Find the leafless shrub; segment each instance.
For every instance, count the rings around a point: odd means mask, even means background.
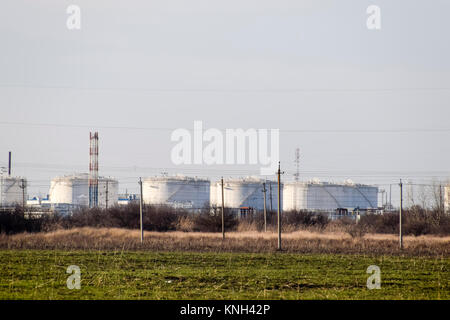
[[[138,229],[140,221],[139,214],[139,205],[132,204],[124,207],[117,206],[106,209],[95,208],[79,210],[68,216],[53,214],[31,219],[26,218],[21,207],[17,207],[11,212],[0,212],[0,233],[13,234],[11,233],[50,231],[82,227]],[[282,232],[293,232],[301,230],[306,230],[322,232],[341,232],[348,233],[354,237],[360,237],[367,233],[397,234],[399,229],[399,217],[398,212],[391,213],[362,215],[357,227],[352,225],[355,221],[344,218],[336,221],[329,221],[327,215],[304,211],[282,212]],[[180,209],[176,209],[166,206],[145,206],[143,210],[143,217],[144,229],[148,231],[177,231],[216,232],[221,231],[221,208],[213,208],[205,207],[199,214]],[[439,209],[427,210],[419,206],[414,206],[403,212],[403,231],[405,235],[411,234],[417,236],[428,234],[445,235],[450,235],[450,216]],[[260,232],[264,231],[264,216],[261,211],[239,219],[230,209],[226,208],[225,213],[225,230],[230,231],[249,232],[247,231]],[[277,231],[277,213],[267,211],[267,231]]]
[[[0,248],[5,249],[86,250],[137,250],[170,251],[223,252],[248,252],[260,253],[277,252],[277,232],[262,233],[256,232],[226,232],[226,241],[222,241],[221,233],[185,232],[145,232],[144,243],[141,245],[139,230],[135,230],[111,228],[74,228],[66,230],[59,230],[47,233],[24,233],[13,235],[0,235]],[[283,251],[293,253],[355,254],[386,255],[404,255],[446,257],[450,256],[450,237],[416,236],[404,236],[404,250],[399,249],[397,236],[391,235],[372,235],[367,233],[365,237],[358,239],[353,239],[347,233],[325,233],[305,231],[298,231],[283,235]]]
[[[194,220],[192,216],[182,216],[178,217],[175,227],[176,230],[179,231],[186,232],[190,232],[194,231],[195,225],[195,224]]]
[[[283,213],[283,224],[293,226],[299,229],[311,228],[312,227],[318,230],[323,230],[329,222],[328,218],[325,214],[319,213],[315,213],[307,211],[291,211]]]
[[[207,232],[220,232],[222,229],[222,215],[221,208],[210,208],[212,209],[205,208],[201,213],[193,215],[194,227],[194,231]],[[225,208],[224,213],[224,226],[227,231],[233,230],[237,227],[238,221],[236,215],[232,213],[231,209]]]
[[[359,223],[352,223],[354,224],[349,224],[347,227],[347,232],[352,238],[356,238],[359,239],[363,237],[368,233],[369,229],[369,228],[367,225]]]
[[[17,206],[11,210],[2,210],[0,213],[0,234],[11,234],[21,232],[37,232],[45,230],[49,230],[51,228],[46,228],[46,226],[54,225],[59,221],[59,217],[54,215],[43,215],[38,217],[30,216],[28,211],[23,209],[21,206]]]
[[[407,235],[411,234],[417,236],[428,234],[445,235],[450,235],[450,215],[444,213],[439,210],[428,210],[416,205],[403,212],[402,227],[403,233]],[[389,234],[398,234],[399,230],[399,212],[394,213],[374,214],[365,215],[361,217],[360,223],[368,227],[370,232]]]

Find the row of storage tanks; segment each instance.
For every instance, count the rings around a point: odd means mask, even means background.
[[[334,210],[338,208],[346,208],[375,209],[378,205],[378,188],[374,186],[355,184],[349,182],[342,184],[316,182],[287,182],[281,185],[281,204],[283,211],[300,210]],[[182,177],[160,177],[144,179],[143,184],[143,198],[145,204],[164,204],[179,207],[199,209],[205,206],[215,206],[220,207],[222,203],[222,190],[221,181],[212,182],[205,179]],[[270,209],[270,196],[272,200],[273,208],[277,207],[278,192],[277,181],[266,181],[255,178],[246,178],[242,179],[230,179],[224,180],[223,196],[225,208],[252,208],[256,210],[264,210],[264,200],[263,183],[266,183],[266,206]]]
[[[81,174],[77,175],[57,177],[52,180],[49,192],[49,198],[45,200],[45,204],[54,205],[63,204],[75,207],[83,207],[89,205],[89,178],[88,174]],[[22,205],[24,201],[28,198],[27,185],[27,181],[25,178],[0,175],[0,207],[9,207],[17,205]],[[100,177],[98,183],[98,201],[100,207],[105,207],[107,202],[111,205],[117,204],[118,196],[118,181],[110,178]]]
[[[355,184],[349,182],[341,184],[316,182],[285,182],[281,189],[281,204],[283,211],[298,210],[334,210],[338,208],[356,208],[365,209],[378,208],[378,188],[374,186]],[[220,207],[222,203],[222,192],[221,181],[212,182],[206,179],[180,176],[161,176],[143,179],[143,200],[145,204],[160,205],[168,205],[174,207],[192,209],[200,209],[206,206],[215,206]],[[244,178],[240,179],[224,179],[224,205],[228,208],[251,208],[255,210],[263,210],[264,200],[263,183],[266,182],[266,205],[269,210],[271,202],[275,211],[277,207],[278,192],[277,181],[267,181],[254,178]],[[61,204],[65,203],[80,206],[88,206],[88,176],[84,175],[58,177],[51,182],[49,199],[52,204]],[[118,198],[118,181],[114,179],[99,177],[99,207],[105,207],[107,199],[110,206],[117,204]]]

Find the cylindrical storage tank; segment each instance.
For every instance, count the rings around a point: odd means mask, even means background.
[[[26,178],[5,176],[0,176],[0,207],[19,205],[23,205],[24,196],[27,201],[27,182]]]
[[[264,181],[256,178],[246,178],[244,179],[230,179],[224,180],[224,206],[228,208],[237,209],[245,207],[251,208],[257,210],[264,210],[264,198],[263,185]],[[222,192],[221,181],[217,181],[211,185],[211,206],[220,207],[222,206]],[[270,195],[269,182],[272,186],[272,200],[273,210],[277,211],[277,203],[278,191],[277,182],[273,182],[266,181],[266,202],[267,210],[270,210]]]
[[[308,184],[300,182],[285,182],[283,189],[283,211],[296,211],[303,210],[307,209],[307,198]]]
[[[378,188],[372,186],[351,184],[318,183],[320,184],[311,184],[308,186],[307,197],[307,209],[316,210],[334,210],[338,208],[355,209],[355,208],[364,209],[375,209],[378,205]]]
[[[358,208],[364,210],[377,208],[378,202],[378,188],[373,186],[354,184],[341,184],[321,182],[290,182],[285,184],[283,200],[283,211],[300,210],[323,211],[334,211],[339,208],[352,209]]]
[[[49,195],[50,204],[69,204],[75,206],[85,207],[89,205],[89,174],[81,174],[79,175],[57,177],[52,180]],[[117,204],[118,200],[118,181],[110,178],[99,177],[98,182],[98,206],[102,208],[106,207],[106,201],[109,207]]]
[[[198,210],[208,206],[210,201],[210,180],[191,177],[177,176],[171,177],[163,176],[161,177],[150,177],[143,180],[143,203],[151,205],[167,205],[172,207]]]
[[[89,197],[88,184],[88,174],[84,175],[78,175],[58,177],[54,178],[51,182],[49,193],[49,200],[51,204],[69,204],[77,206],[88,206]]]
[[[103,208],[110,207],[114,206],[118,204],[118,189],[119,185],[118,181],[111,178],[100,177],[98,183],[98,203],[99,207]]]

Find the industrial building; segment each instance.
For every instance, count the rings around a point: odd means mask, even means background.
[[[226,208],[237,209],[241,214],[245,214],[248,210],[250,212],[262,210],[264,209],[264,199],[263,184],[265,181],[257,178],[247,177],[248,178],[234,179],[230,179],[224,180],[224,205]],[[221,180],[211,184],[211,207],[222,207],[222,191]],[[276,186],[273,190],[273,199],[274,209],[277,205],[277,186],[275,182],[271,182],[272,186]],[[268,210],[269,208],[269,190],[266,191],[266,204]],[[269,181],[266,184],[266,189],[268,189]]]
[[[341,184],[316,181],[306,182],[296,182],[286,182],[284,186],[283,199],[283,211],[302,210],[319,211],[332,212],[338,210],[350,211],[359,210],[377,209],[378,205],[378,188],[374,186],[365,185],[348,182]]]
[[[72,208],[85,207],[89,206],[89,174],[79,174],[76,175],[57,177],[52,180],[49,193],[49,201],[53,208],[54,207],[65,205]],[[100,177],[98,179],[98,207],[103,208],[116,205],[118,201],[118,181],[110,178]]]
[[[171,177],[167,176],[161,176],[159,177],[150,177],[143,180],[143,201],[145,204],[156,205],[167,205],[172,207],[190,209],[201,209],[210,204],[210,180],[205,179],[181,176],[175,176]]]
[[[0,176],[0,207],[11,207],[17,205],[21,205],[26,204],[27,194],[27,180],[24,178],[18,177],[4,176],[2,173]]]
[[[140,199],[139,195],[135,194],[131,194],[125,193],[127,194],[119,194],[118,197],[118,205],[121,206],[125,206],[131,204],[139,204]]]

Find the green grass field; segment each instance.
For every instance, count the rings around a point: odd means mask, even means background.
[[[450,299],[450,258],[426,258],[381,256],[329,255],[309,254],[305,255],[277,253],[269,254],[207,253],[170,253],[109,251],[103,252],[89,251],[1,250],[0,255],[0,299]],[[368,290],[365,284],[369,275],[365,271],[370,264],[381,267],[381,290]],[[81,269],[81,290],[69,290],[66,285],[67,276],[66,270],[69,265],[78,265]]]

